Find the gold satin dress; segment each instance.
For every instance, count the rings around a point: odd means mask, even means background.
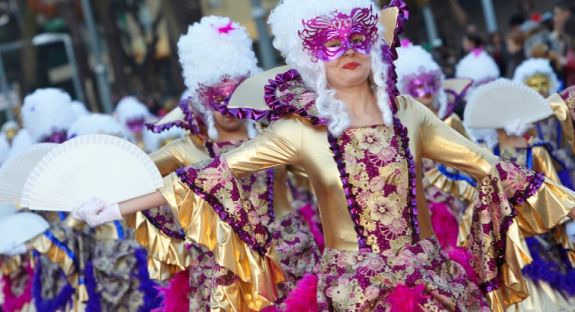
[[[190,286],[189,291],[190,311],[204,310],[221,311],[249,311],[254,310],[240,298],[251,295],[252,290],[246,290],[244,284],[228,270],[219,266],[215,263],[211,252],[194,241],[187,239],[189,235],[186,225],[190,216],[185,212],[167,207],[164,207],[134,214],[125,219],[135,231],[136,238],[149,252],[149,271],[154,278],[164,280],[182,271],[189,275]],[[266,225],[274,235],[282,268],[287,274],[287,280],[280,285],[282,297],[288,294],[298,280],[307,272],[311,271],[319,260],[319,250],[307,225],[292,207],[287,188],[288,173],[285,166],[273,169],[272,185],[268,185],[270,180],[266,180],[266,173],[246,177],[242,183],[253,202],[261,206],[257,210],[262,214]],[[241,142],[227,142],[215,143],[198,136],[189,136],[170,143],[150,156],[164,176],[181,168],[210,158],[210,154],[217,155],[237,147]],[[273,220],[267,216],[267,203],[255,199],[259,194],[273,190]]]

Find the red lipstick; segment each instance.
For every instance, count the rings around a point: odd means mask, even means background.
[[[360,63],[356,62],[350,62],[346,64],[342,67],[345,69],[354,70],[361,65]]]

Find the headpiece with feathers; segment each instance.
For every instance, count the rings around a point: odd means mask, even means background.
[[[261,71],[257,65],[257,59],[252,48],[253,43],[245,28],[226,17],[208,16],[202,18],[200,22],[190,25],[186,34],[182,35],[178,41],[178,54],[182,69],[184,81],[187,88],[188,96],[193,109],[202,115],[205,122],[208,127],[208,134],[213,139],[217,138],[217,132],[215,128],[212,111],[200,99],[199,93],[200,87],[217,85],[224,77],[238,78],[242,77],[246,78]]]
[[[75,137],[84,135],[101,134],[111,135],[125,139],[129,139],[130,137],[125,127],[120,124],[111,116],[103,114],[90,114],[79,118],[70,128],[68,132],[68,136],[70,139]]]
[[[473,90],[481,85],[489,82],[495,80],[500,77],[500,71],[497,65],[491,56],[483,49],[476,49],[468,54],[456,64],[456,78],[468,78],[473,80],[473,84],[467,94],[472,95]]]
[[[24,126],[28,131],[34,141],[39,142],[48,137],[56,132],[65,132],[76,119],[72,106],[72,99],[67,93],[61,90],[52,88],[38,89],[24,98],[23,105],[21,111],[22,118]]]

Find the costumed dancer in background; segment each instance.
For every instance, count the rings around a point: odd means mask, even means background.
[[[32,298],[32,287],[34,274],[28,246],[24,245],[15,245],[6,250],[0,252],[0,310],[6,312],[32,312],[36,311]],[[12,204],[2,204],[0,207],[0,220],[1,220],[17,213],[17,208]],[[2,239],[10,239],[8,236]]]
[[[454,79],[446,80],[439,66],[433,59],[432,55],[420,46],[414,45],[406,40],[402,40],[402,46],[397,49],[398,58],[395,63],[398,80],[397,86],[400,94],[412,97],[427,107],[448,125],[463,135],[468,138],[467,133],[460,118],[454,111],[457,104],[464,96],[472,81],[468,79]],[[475,193],[475,180],[455,170],[424,158],[423,162],[424,180],[424,186],[426,190],[426,197],[429,202],[435,234],[443,248],[451,250],[456,249],[458,233],[458,221],[466,208],[472,200]]]
[[[188,94],[177,109],[151,127],[157,132],[176,126],[187,129],[191,135],[167,145],[151,156],[163,175],[167,175],[179,168],[218,156],[237,147],[257,134],[254,121],[238,119],[224,114],[233,91],[244,80],[259,71],[249,35],[243,27],[227,18],[210,16],[190,26],[187,33],[178,40],[178,53]],[[260,285],[247,283],[245,274],[238,275],[226,267],[226,261],[236,261],[235,255],[226,253],[224,263],[215,258],[210,250],[202,246],[211,229],[218,227],[206,220],[202,228],[197,228],[194,219],[185,209],[174,207],[170,212],[168,208],[157,208],[126,217],[129,224],[135,229],[136,237],[150,252],[150,270],[154,277],[165,278],[175,271],[186,270],[177,274],[165,290],[166,311],[230,310],[238,311],[259,310],[263,303],[257,297]],[[259,235],[267,235],[276,242],[280,263],[286,274],[287,279],[282,285],[282,294],[287,294],[304,274],[311,271],[319,259],[319,250],[304,220],[295,213],[287,197],[287,171],[285,167],[261,171],[240,180],[240,188],[247,196],[252,208],[245,211],[246,223],[258,227]],[[243,266],[250,260],[240,259],[238,265]]]
[[[18,133],[20,129],[20,125],[15,121],[6,121],[2,126],[0,130],[0,165],[9,157],[10,152],[14,139]]]
[[[154,117],[149,111],[147,107],[135,97],[131,96],[126,96],[119,101],[113,115],[120,124],[128,129],[130,134],[130,141],[134,142],[138,146],[144,151],[151,152],[146,145],[145,147],[144,134],[146,130],[145,123],[151,121]]]
[[[77,206],[75,216],[95,225],[165,203],[197,218],[191,219],[188,228],[213,239],[199,241],[212,250],[217,260],[234,253],[234,261],[221,262],[234,272],[250,273],[251,278],[244,280],[258,287],[257,299],[270,304],[278,296],[276,285],[283,281],[273,245],[256,226],[237,220],[247,212],[236,208],[249,205],[237,179],[271,167],[293,165],[303,169],[308,175],[318,202],[326,243],[318,274],[304,278],[298,295],[288,298],[287,305],[297,311],[357,311],[393,309],[397,311],[421,310],[501,310],[505,304],[523,300],[528,294],[513,291],[513,284],[521,279],[520,255],[513,251],[522,232],[545,232],[569,215],[575,215],[575,194],[537,173],[500,159],[477,147],[441,121],[433,113],[410,97],[398,96],[393,77],[393,52],[383,39],[383,27],[378,22],[378,8],[371,0],[350,0],[345,2],[284,0],[272,12],[269,19],[275,39],[274,44],[284,55],[288,64],[296,69],[280,74],[265,87],[266,100],[273,123],[255,138],[212,160],[181,169],[165,178],[165,185],[158,192],[121,203],[106,203],[87,201]],[[477,284],[473,282],[462,266],[448,258],[434,238],[422,185],[421,160],[425,157],[461,170],[480,181],[469,246]],[[250,258],[250,262],[240,268],[237,260]],[[211,206],[198,199],[209,195]]]
[[[548,143],[549,152],[553,155],[563,168],[562,170],[558,170],[559,176],[563,184],[573,190],[573,182],[575,178],[575,165],[574,154],[575,148],[572,141],[569,141],[569,136],[573,137],[573,134],[568,133],[561,121],[561,115],[564,113],[560,106],[552,107],[555,114],[554,118],[549,118],[536,124],[537,134],[540,140]],[[549,60],[545,59],[536,58],[524,61],[516,70],[513,77],[513,81],[527,86],[546,98],[560,91],[560,83],[557,76],[554,71]]]
[[[472,79],[473,83],[466,93],[466,99],[470,97],[475,89],[480,86],[493,81],[500,77],[500,71],[494,59],[482,48],[478,48],[467,54],[464,58],[460,60],[456,66],[456,78],[463,78]],[[475,142],[484,145],[490,149],[497,144],[497,132],[491,129],[467,129],[467,132]],[[463,111],[458,112],[462,115]]]
[[[120,221],[116,221],[93,228],[87,227],[84,223],[68,221],[67,225],[73,229],[75,239],[79,242],[74,250],[80,261],[79,265],[81,277],[85,283],[85,288],[87,292],[87,301],[83,303],[83,310],[88,311],[149,311],[159,307],[161,301],[159,297],[156,283],[151,280],[147,268],[147,252],[133,239],[133,233]],[[90,114],[79,118],[68,130],[68,139],[95,134],[104,134],[122,138],[127,140],[131,137],[129,131],[115,120],[112,116],[101,114]]]
[[[527,168],[544,174],[550,180],[560,184],[559,176],[555,168],[557,161],[551,154],[547,143],[538,139],[534,124],[552,116],[553,112],[548,101],[538,93],[522,84],[506,79],[501,79],[478,88],[468,102],[464,117],[470,126],[486,125],[497,131],[499,140],[493,150],[495,155],[508,159]],[[558,225],[551,233],[529,237],[525,239],[532,262],[523,268],[523,272],[527,278],[526,283],[518,286],[527,289],[530,295],[526,300],[516,305],[512,310],[523,311],[565,311],[575,303],[575,269],[570,257],[572,246],[561,246],[568,240],[562,226]],[[494,109],[499,109],[501,113],[496,116],[492,114]]]
[[[50,312],[68,310],[79,305],[86,299],[84,286],[80,284],[79,273],[79,260],[75,251],[78,243],[72,229],[67,225],[67,221],[72,221],[65,213],[43,212],[38,213],[50,223],[50,229],[29,244],[34,250],[34,278],[32,292],[34,303],[37,310]],[[77,118],[72,109],[72,99],[67,93],[58,89],[48,88],[46,89],[39,89],[25,97],[21,111],[23,126],[17,137],[21,136],[21,143],[17,148],[16,153],[25,148],[27,144],[42,143],[61,143],[67,140],[68,130]]]

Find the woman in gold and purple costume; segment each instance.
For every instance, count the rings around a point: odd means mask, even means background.
[[[179,57],[188,90],[188,94],[176,110],[152,127],[157,132],[176,126],[183,127],[191,133],[188,137],[172,142],[150,156],[165,177],[177,169],[208,159],[213,158],[236,148],[257,134],[254,121],[238,119],[222,114],[232,93],[241,82],[259,71],[251,40],[245,29],[228,18],[209,16],[190,26],[187,33],[178,41]],[[128,223],[135,228],[137,238],[150,252],[150,270],[155,277],[164,279],[176,271],[185,270],[176,275],[164,292],[166,311],[226,310],[241,311],[257,308],[257,301],[246,305],[253,290],[230,270],[219,265],[210,250],[197,243],[199,233],[190,226],[193,221],[187,210],[158,208],[128,216]],[[246,211],[247,223],[262,225],[262,231],[268,231],[276,244],[280,263],[288,279],[280,286],[285,297],[305,273],[311,271],[319,260],[319,250],[305,221],[291,205],[288,196],[286,166],[255,173],[239,180],[239,184],[253,208]],[[186,295],[178,297],[177,293]]]
[[[255,138],[237,148],[211,160],[183,168],[165,178],[165,186],[155,193],[121,203],[104,204],[97,201],[88,201],[78,206],[74,215],[94,225],[119,218],[139,210],[167,203],[190,216],[188,228],[194,230],[196,240],[212,250],[217,261],[257,289],[257,300],[262,308],[274,301],[278,294],[276,285],[284,280],[269,233],[247,222],[245,207],[249,205],[238,181],[242,177],[269,168],[286,165],[294,166],[307,173],[318,202],[326,243],[326,248],[316,275],[305,279],[309,292],[299,298],[307,309],[346,311],[402,311],[417,310],[478,311],[499,310],[526,297],[522,288],[515,288],[521,280],[522,255],[517,242],[521,234],[544,232],[571,214],[575,215],[575,194],[539,174],[498,158],[474,145],[442,122],[429,110],[409,97],[397,96],[392,65],[394,43],[385,44],[376,6],[371,0],[330,1],[324,0],[303,3],[298,0],[283,0],[269,16],[276,45],[295,69],[279,75],[265,86],[265,98],[272,124]],[[421,161],[423,157],[457,168],[479,180],[478,193],[469,244],[477,284],[467,274],[461,265],[449,259],[435,240],[421,182]],[[294,298],[288,298],[288,307],[298,304]]]

